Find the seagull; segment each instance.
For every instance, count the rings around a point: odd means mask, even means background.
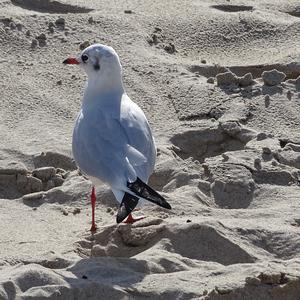
[[[93,184],[91,195],[92,215],[92,221],[91,232],[96,231],[95,216],[95,205],[96,201],[95,186],[101,182],[108,184],[120,205],[117,212],[116,220],[118,224],[125,220],[125,223],[133,223],[145,217],[144,216],[133,218],[132,212],[138,204],[148,201],[167,209],[171,209],[170,204],[157,192],[147,184],[149,177],[153,172],[156,156],[156,148],[154,139],[147,119],[141,108],[129,98],[125,91],[122,80],[122,67],[118,55],[112,47],[101,44],[93,44],[82,51],[81,55],[77,57],[70,57],[64,60],[63,64],[74,65],[81,65],[88,77],[80,110],[74,126],[72,144],[72,150],[75,161],[79,169],[90,178]]]

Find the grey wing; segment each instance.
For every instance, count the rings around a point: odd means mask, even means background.
[[[147,182],[149,177],[153,171],[155,163],[156,155],[156,149],[154,139],[148,122],[146,117],[143,112],[139,107],[139,106],[132,101],[130,99],[127,95],[124,95],[122,100],[121,115],[121,120],[120,118],[121,125],[124,130],[128,140],[128,144],[133,148],[143,155],[145,158],[144,162],[134,166],[134,157],[127,156],[129,160],[132,164],[137,174],[137,176],[145,182]]]

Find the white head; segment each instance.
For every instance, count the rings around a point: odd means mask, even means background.
[[[108,89],[113,86],[120,85],[122,86],[122,68],[120,63],[119,58],[115,50],[111,47],[101,44],[93,44],[82,51],[81,55],[75,58],[71,57],[63,61],[64,64],[76,64],[81,66],[85,71],[88,76],[88,82],[99,87]]]

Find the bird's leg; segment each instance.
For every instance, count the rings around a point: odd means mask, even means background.
[[[124,222],[124,223],[128,224],[132,224],[137,221],[141,220],[145,218],[145,216],[141,216],[134,218],[131,213],[130,213],[127,218]]]
[[[92,223],[90,231],[93,232],[95,232],[97,228],[95,222],[95,211],[96,197],[95,190],[94,186],[92,187],[91,198],[92,214]]]

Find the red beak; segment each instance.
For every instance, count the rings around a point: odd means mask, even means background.
[[[63,62],[63,64],[79,64],[80,63],[77,58],[72,57],[65,59]]]

